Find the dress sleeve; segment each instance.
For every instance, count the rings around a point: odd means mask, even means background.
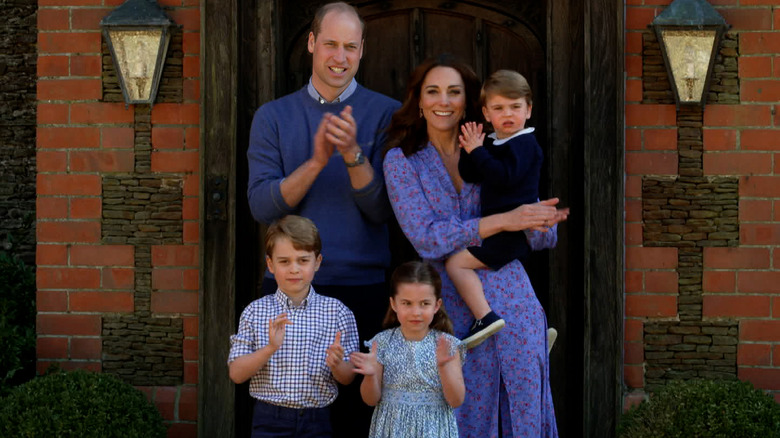
[[[557,245],[557,223],[546,232],[530,230],[524,230],[528,242],[532,250],[539,250],[553,248]]]
[[[399,225],[420,256],[426,259],[440,259],[468,246],[478,245],[481,240],[479,236],[479,218],[461,220],[457,211],[445,211],[443,205],[433,205],[431,200],[439,200],[443,203],[452,195],[432,187],[427,187],[427,196],[419,175],[398,147],[388,152],[384,162],[384,172],[389,198]]]
[[[385,330],[377,334],[371,339],[364,341],[364,346],[370,350],[374,342],[378,343],[377,344],[377,360],[379,364],[385,365],[386,361],[385,360],[387,352],[388,343],[389,339],[389,334],[392,333],[392,329],[388,330]]]

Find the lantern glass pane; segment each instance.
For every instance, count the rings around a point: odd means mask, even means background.
[[[716,35],[716,30],[662,30],[663,43],[666,48],[667,56],[677,89],[680,101],[693,103],[701,101]]]
[[[109,33],[116,57],[116,62],[123,78],[129,99],[133,101],[150,101],[157,58],[163,33],[161,29],[145,29],[143,30],[113,30]]]

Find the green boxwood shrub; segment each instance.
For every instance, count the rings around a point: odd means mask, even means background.
[[[775,402],[773,397],[760,390],[754,388],[750,383],[736,380],[730,381],[692,380],[690,381],[676,381],[664,386],[651,396],[649,401],[645,401],[624,414],[619,425],[618,437],[625,438],[780,438],[780,405]]]
[[[19,258],[5,251],[0,251],[0,396],[5,395],[11,387],[22,383],[32,378],[35,374],[35,279],[34,270],[28,266]]]
[[[28,382],[13,389],[8,396],[0,400],[0,436],[20,438],[47,437],[70,438],[162,438],[166,437],[166,430],[160,413],[141,391],[111,375],[94,373],[79,370],[71,372],[59,372],[35,378]]]

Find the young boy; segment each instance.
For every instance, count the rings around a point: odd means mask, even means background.
[[[464,125],[459,139],[462,150],[458,170],[465,181],[481,183],[481,212],[483,216],[505,212],[524,204],[530,204],[538,201],[538,188],[543,157],[541,148],[532,133],[535,128],[525,128],[526,121],[531,117],[532,103],[532,93],[529,84],[523,76],[515,71],[499,70],[490,76],[483,85],[480,96],[486,121],[492,125],[494,133],[489,135],[487,144],[483,145],[485,138],[481,125],[471,122]],[[505,323],[490,307],[485,297],[482,284],[474,269],[487,268],[497,270],[516,259],[525,257],[531,252],[524,232],[503,232],[485,239],[480,246],[469,247],[451,256],[446,263],[446,269],[456,288],[475,318],[469,332],[463,341],[468,348],[473,348],[504,327]]]
[[[269,436],[273,433],[280,433],[285,436],[331,437],[331,428],[329,406],[336,398],[338,391],[336,383],[349,384],[354,378],[353,365],[348,360],[349,354],[358,350],[358,335],[354,314],[337,299],[317,294],[310,285],[321,262],[321,241],[317,229],[311,220],[299,216],[289,215],[272,224],[266,232],[266,262],[278,285],[276,293],[251,302],[241,315],[237,334],[231,337],[231,347],[228,361],[230,378],[237,384],[250,380],[249,394],[256,399],[253,418],[253,438]]]

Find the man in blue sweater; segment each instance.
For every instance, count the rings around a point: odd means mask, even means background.
[[[293,93],[263,105],[257,111],[252,122],[248,152],[249,168],[248,200],[254,218],[260,222],[269,223],[290,213],[310,218],[320,230],[324,258],[313,285],[317,293],[337,298],[349,307],[355,315],[361,340],[369,339],[379,331],[388,303],[385,274],[390,262],[387,221],[392,213],[385,190],[382,169],[384,131],[400,102],[362,87],[354,80],[363,52],[365,24],[353,7],[340,2],[325,5],[316,11],[308,41],[308,49],[312,56],[312,75],[308,85]],[[333,406],[334,436],[367,436],[371,410],[364,405],[359,395],[359,381],[344,390]],[[272,277],[265,276],[262,287],[264,293],[273,293],[277,289]]]

